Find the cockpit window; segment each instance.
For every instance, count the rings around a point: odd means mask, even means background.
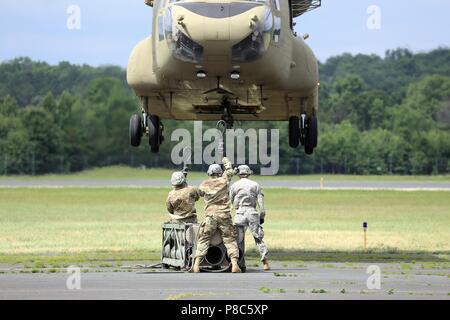
[[[274,26],[273,39],[275,43],[278,43],[280,41],[281,31],[281,18],[277,16],[275,16],[274,19]]]
[[[272,7],[277,10],[279,11],[280,9],[280,1],[278,0],[272,0]]]
[[[257,28],[246,38],[232,47],[232,62],[248,62],[253,61],[261,57],[266,51],[269,46],[274,26],[274,23],[272,11],[266,6],[263,19]]]
[[[180,30],[176,21],[173,21],[172,14],[172,8],[170,7],[166,9],[164,17],[164,31],[166,39],[173,56],[183,61],[194,63],[200,63],[203,58],[203,47],[191,39]]]
[[[278,0],[271,0],[272,4],[272,8],[274,9],[274,24],[273,39],[275,43],[278,43],[280,41],[281,31],[281,18],[279,15],[280,13],[276,11],[280,11],[280,1]]]
[[[157,8],[158,12],[157,22],[158,34],[159,41],[163,41],[164,39],[164,28],[163,15],[163,11],[165,3],[165,0],[161,0],[159,3],[159,7]]]

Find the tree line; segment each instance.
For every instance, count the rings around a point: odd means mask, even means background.
[[[239,124],[243,128],[280,128],[280,173],[412,174],[444,174],[450,172],[450,49],[439,48],[426,53],[413,53],[406,49],[398,49],[386,52],[385,56],[345,54],[331,58],[319,65],[321,82],[319,118],[319,146],[312,157],[288,146],[287,122],[253,122]],[[125,69],[114,66],[94,67],[63,62],[54,66],[24,57],[0,63],[0,174],[40,174],[54,172],[73,172],[93,167],[121,164],[134,166],[171,167],[170,154],[174,143],[169,140],[172,130],[179,127],[194,129],[191,121],[180,122],[164,121],[166,139],[158,155],[150,154],[146,143],[137,149],[129,147],[128,122],[131,114],[139,111],[138,102],[126,83]],[[215,123],[207,123],[205,127],[212,127]]]

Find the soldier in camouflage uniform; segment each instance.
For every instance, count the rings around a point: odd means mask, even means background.
[[[197,217],[195,205],[195,202],[199,200],[200,196],[200,189],[193,187],[187,185],[186,178],[187,172],[174,172],[171,179],[171,183],[174,188],[169,194],[167,198],[166,205],[171,219],[170,222],[175,223],[197,223]]]
[[[233,173],[232,165],[228,159],[224,156],[223,161],[225,172],[223,172],[219,164],[212,164],[208,170],[209,179],[205,180],[199,187],[201,194],[204,198],[205,204],[205,213],[206,217],[204,223],[202,223],[199,236],[193,269],[193,272],[200,272],[200,264],[204,256],[206,255],[209,248],[211,238],[218,229],[220,231],[222,238],[232,265],[232,273],[239,273],[241,271],[238,265],[239,252],[236,240],[236,232],[232,222],[231,211],[231,203],[229,195],[229,188]]]
[[[245,165],[241,165],[236,170],[240,178],[240,180],[236,182],[231,186],[230,193],[231,200],[236,211],[234,222],[237,228],[237,231],[241,237],[244,237],[246,229],[249,228],[252,234],[260,254],[263,265],[263,269],[266,271],[271,270],[267,258],[268,250],[263,240],[264,236],[264,232],[262,226],[265,218],[264,195],[260,186],[257,182],[250,180],[249,177],[252,173],[251,169]],[[257,204],[259,208],[259,214],[256,208]]]

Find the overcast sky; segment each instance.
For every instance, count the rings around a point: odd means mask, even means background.
[[[21,56],[25,56],[55,64],[63,60],[78,64],[85,63],[92,65],[114,64],[126,66],[129,53],[135,44],[151,33],[151,8],[144,5],[142,0],[0,0],[0,60],[6,60]],[[330,57],[344,52],[357,53],[375,53],[383,56],[386,50],[401,47],[405,47],[417,52],[433,49],[439,46],[450,46],[450,0],[322,0],[322,7],[297,19],[296,31],[300,34],[309,33],[310,37],[307,41],[311,46],[319,59],[323,61]],[[81,29],[71,29],[67,28],[67,21],[70,15],[66,12],[71,5],[80,7]],[[381,17],[379,26],[376,12],[367,9],[374,5],[380,9]]]

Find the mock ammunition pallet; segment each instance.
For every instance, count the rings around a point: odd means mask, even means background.
[[[163,268],[169,268],[184,269],[188,270],[192,267],[193,261],[192,257],[195,252],[200,225],[189,223],[185,224],[169,223],[162,224],[162,252],[161,259]],[[226,249],[219,232],[212,237],[208,252],[201,264],[201,270],[207,272],[224,272],[230,270],[230,260],[227,254]],[[245,245],[242,231],[237,233],[241,235],[238,240],[239,252],[239,266],[244,273],[246,269],[245,260]]]
[[[190,233],[194,232],[195,224],[184,224],[166,223],[162,225],[162,257],[161,259],[163,268],[167,268],[172,267],[181,269],[182,268],[190,268],[192,265],[192,259],[191,257],[195,243],[195,239],[190,236]]]

